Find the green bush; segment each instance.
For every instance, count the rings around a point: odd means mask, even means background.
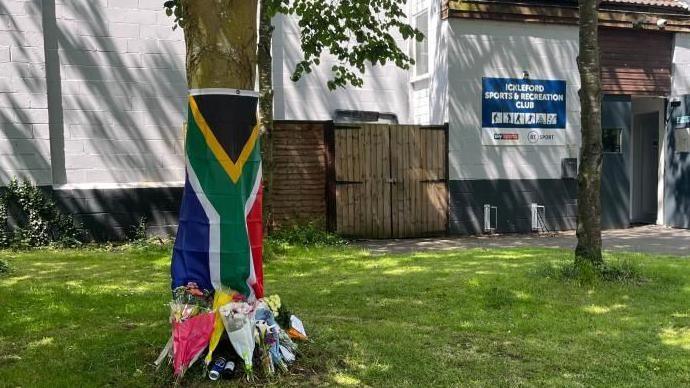
[[[117,244],[109,243],[108,250],[133,251],[140,251],[157,250],[168,251],[172,249],[174,243],[174,239],[169,237],[162,237],[156,235],[150,236],[147,230],[148,228],[148,221],[146,217],[140,217],[135,225],[130,225],[126,232],[126,243],[122,244]]]
[[[314,247],[341,246],[346,245],[347,241],[338,235],[326,231],[312,223],[290,226],[275,230],[264,239],[263,256],[264,260],[268,262],[275,258],[284,256],[291,247],[303,247],[307,248]]]
[[[348,242],[338,235],[324,230],[313,223],[307,223],[309,224],[295,225],[291,227],[286,227],[278,229],[269,235],[269,240],[273,243],[308,247],[339,246],[344,245]]]
[[[71,216],[62,214],[52,200],[46,194],[33,184],[27,181],[20,183],[16,180],[12,180],[8,186],[0,194],[0,247],[27,248],[44,246],[54,244],[65,246],[73,246],[79,244],[79,232]],[[14,222],[10,224],[10,214]]]
[[[2,275],[8,273],[10,270],[9,264],[5,261],[4,260],[0,260],[0,275]]]
[[[127,233],[127,238],[129,242],[134,243],[141,243],[146,242],[148,237],[147,232],[147,221],[146,217],[140,217],[136,225],[131,225]]]

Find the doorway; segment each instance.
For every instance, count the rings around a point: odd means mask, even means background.
[[[664,110],[664,100],[660,98],[635,98],[633,102],[632,164],[631,201],[631,212],[630,217],[633,224],[656,224],[659,205],[658,201],[659,173],[659,131]]]

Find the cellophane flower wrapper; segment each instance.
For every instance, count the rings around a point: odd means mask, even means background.
[[[285,360],[280,350],[281,340],[280,338],[282,330],[275,320],[275,312],[280,306],[280,299],[275,295],[273,301],[273,307],[268,303],[266,299],[259,303],[255,315],[257,322],[257,328],[260,335],[260,340],[263,348],[270,358],[273,369],[277,368],[284,372],[287,372],[287,360]]]
[[[263,369],[269,374],[274,374],[276,366],[279,366],[271,351],[272,346],[276,342],[271,332],[271,326],[264,320],[256,320],[256,338],[261,350],[261,357]],[[256,311],[258,316],[266,317],[262,308]]]
[[[188,369],[192,360],[208,345],[213,329],[215,314],[212,312],[209,312],[191,317],[182,321],[172,321],[173,341],[173,359],[174,375],[180,376]]]
[[[242,358],[245,365],[245,370],[247,374],[251,374],[253,369],[252,360],[253,353],[256,346],[254,335],[254,316],[253,306],[244,302],[233,302],[219,308],[219,311],[229,339],[237,354]]]
[[[172,342],[174,374],[179,377],[190,367],[190,363],[208,346],[213,327],[215,316],[211,308],[209,291],[195,289],[195,295],[189,293],[189,287],[182,286],[173,290],[173,300],[169,303],[170,309],[170,319],[172,326]]]
[[[280,351],[283,358],[284,361],[285,359],[286,364],[290,364],[296,360],[296,357],[293,351],[292,351],[284,345],[280,345]]]
[[[289,335],[285,330],[281,329],[279,334],[280,346],[282,346],[289,350],[291,353],[296,354],[298,350],[298,348],[297,344],[293,341],[292,340]]]

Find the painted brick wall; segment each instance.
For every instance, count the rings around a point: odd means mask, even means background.
[[[0,185],[15,177],[28,178],[42,185],[64,185],[163,182],[181,182],[184,178],[181,136],[181,129],[184,118],[186,86],[184,70],[184,47],[182,31],[173,32],[159,0],[34,1],[7,0],[0,3],[0,161]],[[51,156],[51,136],[54,150]]]
[[[50,153],[48,126],[48,118],[41,10],[37,1],[2,0],[0,4],[0,185],[6,184],[12,177],[29,179],[39,184],[51,184]]]
[[[172,31],[172,21],[164,14],[160,0],[100,0],[96,1],[64,1],[56,6],[61,86],[61,103],[63,109],[66,181],[57,183],[77,184],[163,182],[184,181],[184,172],[182,141],[182,124],[184,119],[186,89],[183,34],[180,30]]]
[[[181,182],[184,178],[181,133],[186,107],[185,100],[184,45],[182,32],[171,30],[171,21],[163,12],[160,0],[55,0],[41,1],[5,0],[0,5],[0,102],[3,129],[0,144],[0,185],[15,175],[27,176],[41,184],[52,184],[59,188],[107,187],[113,185]],[[277,16],[274,42],[276,105],[275,119],[330,120],[335,109],[356,109],[395,113],[402,124],[414,121],[410,106],[409,73],[391,65],[367,69],[364,88],[330,92],[324,86],[329,76],[332,59],[325,59],[320,67],[296,84],[289,79],[292,70],[299,59],[299,35],[294,20]],[[47,11],[41,10],[40,4],[48,5]],[[54,152],[50,154],[52,140]]]
[[[146,216],[153,227],[169,231],[184,175],[182,129],[186,109],[185,50],[182,30],[172,31],[172,22],[164,13],[161,0],[0,0],[0,187],[14,176],[29,178],[41,185],[52,185],[59,203],[74,213],[92,231],[102,231],[103,235],[92,233],[96,239],[118,237],[141,216]],[[290,80],[290,73],[299,59],[299,37],[295,21],[277,16],[274,44],[274,81],[276,92],[275,117],[279,120],[331,120],[334,109],[358,109],[395,113],[402,124],[412,122],[409,74],[391,65],[367,69],[364,87],[329,92],[325,87],[333,60],[326,58],[320,67],[296,84]],[[277,209],[283,219],[322,218],[325,213],[325,174],[322,130],[295,129],[302,137],[286,132],[288,144],[281,157],[292,160],[279,174],[283,191]],[[140,207],[132,207],[134,197]]]

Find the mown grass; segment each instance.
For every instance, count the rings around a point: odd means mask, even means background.
[[[352,247],[316,248],[286,248],[265,267],[267,290],[281,295],[282,300],[303,319],[312,339],[299,366],[299,373],[282,380],[292,385],[446,386],[689,386],[690,380],[690,263],[689,259],[629,254],[608,255],[607,260],[628,262],[644,275],[644,282],[566,281],[552,269],[572,259],[568,252],[545,249],[466,250],[457,252],[375,256]],[[170,334],[167,319],[169,249],[165,247],[111,250],[97,249],[0,252],[0,259],[7,261],[12,271],[0,276],[0,381],[6,386],[139,386],[162,385],[166,380],[150,366]],[[189,385],[207,385],[194,373],[185,379]]]

